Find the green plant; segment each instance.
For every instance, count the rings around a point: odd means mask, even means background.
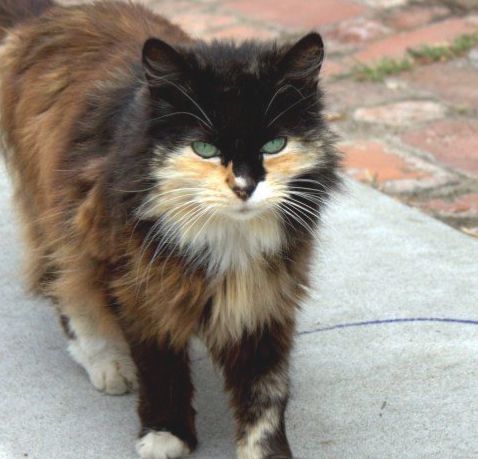
[[[369,65],[363,64],[357,65],[351,69],[351,74],[357,81],[368,81],[381,82],[388,76],[400,73],[411,69],[417,64],[423,64],[441,61],[445,61],[459,57],[466,53],[478,44],[478,31],[470,34],[465,34],[458,37],[449,44],[431,45],[423,45],[417,48],[412,48],[407,51],[407,56],[401,59],[384,58],[377,62]]]
[[[362,81],[371,81],[378,82],[383,81],[385,77],[406,71],[412,68],[413,64],[412,60],[408,58],[398,60],[389,58],[384,58],[374,64],[368,65],[360,64],[354,67],[351,72],[355,79]]]
[[[459,57],[467,52],[478,44],[478,31],[471,34],[465,34],[458,37],[450,44],[436,45],[435,46],[425,45],[415,49],[410,49],[408,52],[413,58],[422,61],[429,62],[444,61]]]

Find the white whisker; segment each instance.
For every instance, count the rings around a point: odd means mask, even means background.
[[[286,84],[282,86],[274,93],[265,111],[264,116],[266,116],[269,110],[277,96],[282,92],[283,92],[287,89],[291,88],[298,92],[299,94],[302,98],[304,97],[302,93],[294,86],[290,84]]]
[[[290,198],[286,200],[286,202],[307,213],[313,217],[318,217],[317,210],[313,208],[295,200],[289,197]]]
[[[209,122],[204,124],[208,125],[208,127],[212,128],[213,124],[211,120],[207,115],[205,112],[197,102],[180,86],[169,80],[163,77],[158,77],[160,76],[149,74],[156,80],[163,81],[173,86],[174,87],[184,95],[195,105],[205,118],[205,119]]]
[[[165,118],[178,115],[188,115],[195,118],[196,119],[208,127],[212,127],[211,126],[199,117],[193,113],[189,112],[181,111],[183,112],[176,112],[167,114],[157,117],[151,119],[150,121],[158,121],[164,118]]]
[[[286,113],[303,101],[315,96],[315,94],[311,94],[308,96],[304,97],[293,103],[287,108],[277,115],[266,127],[269,127],[276,121]]]

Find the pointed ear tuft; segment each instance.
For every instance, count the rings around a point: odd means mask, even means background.
[[[164,41],[155,38],[151,38],[146,41],[143,47],[143,64],[147,78],[150,83],[154,81],[154,76],[165,76],[169,77],[184,73],[186,71],[187,65],[184,59],[178,51]]]
[[[324,45],[321,36],[317,33],[313,32],[303,37],[287,51],[280,62],[281,70],[285,78],[291,80],[305,80],[311,82],[317,82],[320,70],[324,57]]]

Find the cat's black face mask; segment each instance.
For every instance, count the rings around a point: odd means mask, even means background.
[[[176,49],[157,39],[148,40],[144,47],[143,63],[150,90],[152,109],[149,132],[154,146],[153,179],[158,185],[156,197],[150,194],[148,204],[142,208],[144,218],[164,217],[179,226],[189,221],[198,240],[201,233],[210,231],[210,224],[223,225],[225,221],[271,222],[281,220],[306,229],[316,218],[321,196],[327,189],[327,168],[337,159],[328,147],[330,135],[322,120],[318,77],[323,58],[323,44],[319,34],[311,33],[291,46],[279,46],[272,44],[245,43],[239,46],[221,43],[200,44],[190,49]],[[275,226],[266,233],[279,231]]]

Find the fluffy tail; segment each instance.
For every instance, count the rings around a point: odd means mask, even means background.
[[[41,15],[46,10],[54,5],[53,0],[0,0],[0,37],[4,34],[6,30],[27,19]]]

